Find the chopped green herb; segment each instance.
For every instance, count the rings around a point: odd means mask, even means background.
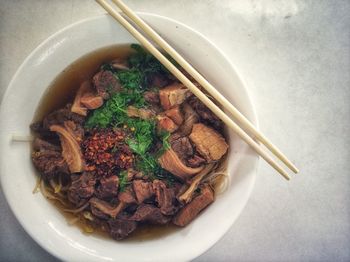
[[[118,126],[125,123],[128,119],[126,112],[126,107],[131,104],[133,104],[137,107],[141,107],[145,105],[145,101],[140,93],[136,92],[129,92],[128,90],[124,90],[120,92],[113,95],[102,107],[95,110],[90,115],[87,120],[85,124],[87,128],[99,127],[104,128],[111,126]]]
[[[143,80],[144,76],[142,72],[139,70],[135,68],[134,68],[130,70],[125,70],[117,72],[116,74],[123,88],[130,89],[138,89],[142,88]]]
[[[170,136],[170,132],[165,131],[160,134],[162,141],[163,149],[166,150],[170,149],[171,146],[168,140]]]
[[[132,105],[138,108],[147,106],[143,96],[144,91],[151,88],[148,84],[148,77],[153,73],[169,74],[165,67],[154,57],[139,45],[134,44],[130,46],[137,51],[129,57],[128,62],[131,70],[116,70],[109,64],[104,64],[100,69],[112,71],[119,80],[123,89],[121,92],[112,94],[110,92],[110,97],[103,106],[93,111],[88,117],[85,124],[86,128],[102,128],[128,126],[132,131],[126,141],[131,150],[135,155],[135,168],[154,179],[157,178],[165,180],[171,183],[177,179],[172,175],[161,167],[158,162],[158,158],[168,149],[170,148],[170,144],[168,140],[170,136],[169,132],[156,133],[156,123],[154,119],[147,120],[136,118],[131,118],[127,116],[127,107]],[[127,177],[127,171],[123,171],[119,174],[120,184],[120,190],[123,191],[128,184]],[[151,152],[152,145],[162,142],[162,148],[156,152]]]
[[[119,190],[122,192],[124,192],[126,187],[127,187],[128,184],[129,186],[128,175],[128,171],[125,170],[119,173]]]

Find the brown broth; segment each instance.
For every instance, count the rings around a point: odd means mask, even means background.
[[[127,45],[114,45],[101,48],[83,56],[71,64],[58,75],[53,81],[43,95],[40,101],[34,116],[33,122],[40,121],[48,114],[55,110],[63,107],[74,100],[74,96],[81,83],[93,77],[103,63],[109,62],[117,58],[127,58],[133,51],[128,43]],[[160,238],[173,232],[178,228],[173,225],[162,226],[148,225],[140,225],[131,236],[122,241],[144,241],[157,238]],[[76,217],[70,213],[64,212],[65,207],[57,201],[53,200],[50,200],[64,216],[68,222],[72,220]],[[104,238],[110,239],[110,236],[104,231],[98,228],[95,228],[92,234]],[[84,227],[85,229],[86,223],[82,220],[80,220],[72,226],[78,226],[82,232],[85,232]]]
[[[133,51],[128,43],[127,45],[113,45],[98,49],[83,56],[71,64],[60,73],[53,81],[43,95],[40,101],[34,117],[34,121],[33,122],[42,120],[44,116],[55,110],[64,107],[68,102],[73,102],[75,94],[81,83],[93,77],[103,63],[109,62],[117,58],[127,58]]]

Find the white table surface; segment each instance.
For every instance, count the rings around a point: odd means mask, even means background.
[[[150,12],[170,17],[189,25],[210,38],[230,59],[247,82],[258,114],[261,130],[293,160],[302,171],[287,183],[261,160],[255,187],[250,200],[240,217],[226,235],[212,248],[195,261],[350,261],[350,173],[349,169],[350,149],[350,1],[332,0],[327,1],[313,0],[250,0],[179,0],[175,1],[155,0],[127,0],[128,4],[136,10]],[[27,55],[41,42],[54,32],[71,23],[104,12],[94,1],[89,0],[0,0],[0,98],[16,70]],[[13,216],[3,196],[0,191],[0,261],[52,261],[56,260],[33,241],[24,231]]]

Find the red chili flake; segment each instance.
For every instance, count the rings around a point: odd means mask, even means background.
[[[126,144],[125,139],[125,132],[121,130],[107,129],[101,130],[93,130],[91,134],[86,136],[82,144],[83,154],[87,165],[86,169],[90,171],[96,170],[97,174],[102,176],[114,174],[115,170],[120,168],[125,169],[130,168],[133,164],[134,158],[132,153],[130,149]]]

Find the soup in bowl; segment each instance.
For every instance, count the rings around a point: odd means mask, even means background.
[[[159,62],[139,45],[132,44],[129,46],[115,46],[103,48],[83,57],[68,67],[53,83],[40,103],[35,122],[30,125],[34,138],[31,156],[39,177],[40,190],[46,198],[50,199],[66,213],[70,213],[74,222],[80,224],[85,233],[106,232],[115,240],[121,240],[137,234],[138,228],[175,225],[181,227],[186,226],[194,220],[200,212],[214,201],[216,189],[223,183],[223,177],[227,176],[225,159],[229,146],[224,134],[224,123],[216,116]],[[200,88],[199,83],[193,82]]]
[[[101,16],[78,23],[59,32],[40,45],[25,61],[12,80],[1,105],[0,116],[1,125],[0,146],[2,153],[0,160],[1,184],[9,205],[24,228],[40,245],[56,256],[63,259],[98,260],[150,260],[154,261],[173,260],[189,260],[201,254],[222,237],[236,219],[246,203],[253,187],[258,157],[230,131],[225,132],[200,118],[196,124],[199,131],[204,129],[219,138],[227,148],[218,162],[207,159],[204,150],[197,149],[196,142],[190,138],[194,126],[181,144],[191,144],[194,160],[203,159],[206,163],[198,166],[188,163],[190,158],[182,159],[182,155],[174,150],[174,141],[168,139],[182,128],[165,112],[174,108],[158,101],[159,111],[155,111],[152,141],[144,156],[148,158],[155,157],[160,152],[174,151],[170,159],[177,157],[185,167],[185,171],[204,168],[190,175],[192,179],[211,163],[219,166],[213,167],[211,174],[222,174],[220,167],[227,171],[228,179],[202,180],[196,189],[180,202],[179,197],[184,194],[193,181],[181,178],[182,174],[166,165],[174,161],[157,161],[157,168],[161,167],[163,173],[146,179],[136,171],[132,180],[128,180],[130,167],[119,168],[128,161],[118,162],[118,170],[104,168],[99,164],[86,159],[86,154],[94,153],[89,148],[90,142],[94,141],[94,135],[101,138],[94,130],[101,130],[99,121],[90,121],[98,125],[86,126],[86,120],[82,125],[85,136],[79,142],[75,134],[64,138],[68,130],[75,130],[71,123],[54,122],[50,131],[55,141],[48,139],[38,132],[46,117],[58,110],[72,111],[72,106],[66,107],[69,103],[77,105],[78,112],[86,112],[85,119],[98,115],[116,94],[110,94],[108,99],[95,88],[94,77],[103,71],[110,71],[114,75],[133,70],[130,64],[123,65],[129,68],[122,70],[123,61],[138,52],[129,47],[134,41],[131,36],[108,16]],[[255,113],[243,82],[225,56],[203,36],[182,24],[162,17],[142,14],[143,18],[159,32],[228,99],[256,125]],[[37,122],[34,137],[49,143],[57,162],[66,163],[64,170],[74,174],[68,177],[53,175],[53,181],[48,174],[42,181],[44,194],[54,198],[64,195],[74,182],[82,185],[76,177],[84,172],[74,172],[81,166],[117,173],[99,177],[93,182],[85,180],[87,187],[95,182],[93,195],[78,194],[78,198],[72,196],[66,201],[47,201],[40,193],[32,194],[39,173],[32,162],[32,153],[40,152],[40,145],[17,141],[29,133],[29,125]],[[114,241],[120,236],[111,233],[108,221],[112,220],[117,224],[123,213],[132,217],[139,209],[150,206],[157,209],[160,218],[170,220],[164,225],[156,225],[133,218],[131,229],[136,226],[124,241]],[[144,165],[139,154],[132,151],[140,145],[136,130],[138,125],[120,125],[106,127],[113,139],[119,139],[131,149],[131,156],[133,165]],[[202,204],[195,216],[182,220],[175,226],[171,226],[184,208],[204,193],[209,197],[206,205]],[[119,194],[124,186],[123,193],[132,188],[136,203],[126,206],[120,214],[103,214],[100,204],[114,211],[120,203]],[[105,182],[100,180],[118,177],[118,194],[114,196],[96,197]],[[63,156],[65,142],[79,143],[84,163]],[[170,75],[166,85],[156,90],[150,86],[141,92],[185,90]],[[135,192],[134,180],[141,185],[150,188],[152,196],[141,202]],[[184,101],[178,105],[185,121],[185,106],[189,105],[196,113],[195,98],[184,91]],[[162,205],[157,197],[157,192],[170,192],[172,201],[169,210],[161,212]],[[128,105],[137,116],[150,107],[145,107],[140,103]],[[86,80],[89,92],[80,91],[86,102],[75,103],[77,95]],[[174,126],[174,132],[163,132],[157,123],[166,118],[164,127]],[[91,219],[106,221],[106,226],[95,225]],[[115,157],[122,155],[118,147],[114,153],[111,147],[109,153]],[[139,117],[131,117],[133,122],[148,121]],[[94,106],[102,103],[102,105],[94,110],[88,102],[94,101]],[[68,145],[66,151],[75,151],[73,145]],[[225,186],[225,191],[215,187],[215,180],[217,185]],[[185,183],[185,192],[179,194],[181,188]],[[92,204],[96,206],[96,211],[91,209]],[[92,234],[81,233],[94,230]],[[93,38],[90,33],[92,29],[95,33]],[[87,198],[89,207],[84,207]]]

